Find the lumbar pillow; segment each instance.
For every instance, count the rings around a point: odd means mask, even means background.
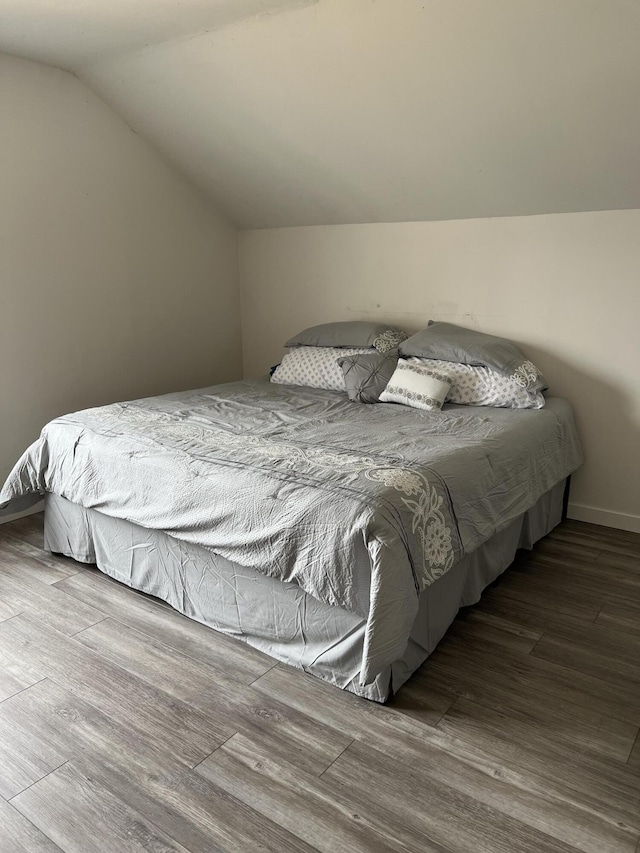
[[[344,375],[341,367],[338,363],[339,357],[375,352],[369,348],[344,348],[301,346],[295,348],[283,357],[281,364],[277,366],[271,377],[271,382],[278,384],[291,385],[297,385],[345,392],[345,384]]]
[[[399,350],[402,357],[412,356],[428,359],[433,359],[489,368],[504,377],[508,378],[524,389],[534,392],[544,390],[547,386],[543,376],[533,363],[527,359],[515,345],[508,340],[448,323],[431,321],[427,328],[417,333],[400,344]]]
[[[301,346],[352,348],[373,347],[382,352],[387,352],[398,347],[399,343],[408,337],[407,333],[388,324],[365,321],[344,321],[317,325],[304,330],[288,340],[284,346],[289,348]]]
[[[398,361],[397,355],[385,355],[374,352],[338,358],[338,362],[343,371],[346,390],[350,400],[365,403],[374,403],[378,401],[380,394],[384,391],[396,368]]]
[[[380,396],[379,401],[398,403],[429,411],[440,411],[445,400],[454,382],[445,371],[412,363],[400,357],[396,368],[387,386]]]
[[[544,407],[545,399],[541,391],[531,391],[522,387],[516,382],[488,368],[456,363],[433,359],[425,359],[410,357],[408,361],[425,367],[446,372],[454,382],[445,402],[473,406],[487,406],[520,409],[539,409]]]

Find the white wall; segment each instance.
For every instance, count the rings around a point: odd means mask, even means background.
[[[240,339],[236,232],[195,189],[174,172],[102,102],[71,74],[0,54],[0,482],[49,418],[80,408],[228,380],[240,375]]]
[[[330,320],[385,318],[413,331],[423,327],[430,318],[454,322],[509,337],[544,371],[554,394],[568,398],[574,406],[587,460],[573,480],[571,514],[578,518],[640,531],[640,236],[640,210],[489,219],[276,229],[241,233],[240,246],[245,376],[259,375],[281,359],[283,340],[306,326]]]

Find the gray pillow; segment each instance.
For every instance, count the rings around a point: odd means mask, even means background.
[[[397,354],[387,355],[372,352],[372,353],[352,355],[337,360],[344,374],[346,390],[350,400],[363,403],[376,403],[387,385],[396,368],[398,360]]]
[[[543,376],[533,363],[527,359],[515,345],[508,340],[448,323],[430,321],[427,328],[417,333],[401,343],[399,349],[401,356],[415,356],[489,368],[513,381],[520,387],[533,392],[545,389],[547,385]]]
[[[409,336],[406,333],[385,323],[380,323],[365,321],[344,321],[317,325],[304,330],[287,341],[284,346],[289,348],[300,346],[331,347],[374,347],[381,352],[387,352],[397,348],[398,344]]]

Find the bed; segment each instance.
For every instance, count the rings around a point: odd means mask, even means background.
[[[2,513],[17,512],[45,497],[45,548],[96,566],[119,581],[164,600],[185,615],[242,640],[274,657],[366,698],[384,703],[431,653],[460,608],[478,601],[483,589],[511,564],[517,548],[529,548],[561,521],[567,479],[583,460],[569,403],[549,396],[543,409],[534,410],[446,405],[438,413],[386,403],[365,407],[337,391],[274,384],[262,378],[86,410],[53,420],[19,461],[0,494]]]

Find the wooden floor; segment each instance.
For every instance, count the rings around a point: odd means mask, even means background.
[[[90,569],[40,551],[42,519],[37,516],[0,527],[0,853],[84,853],[260,851],[388,851],[496,853],[636,853],[640,845],[640,536],[569,521],[518,561],[477,606],[462,612],[435,653],[387,708],[340,691],[181,617],[163,604],[121,586]]]

